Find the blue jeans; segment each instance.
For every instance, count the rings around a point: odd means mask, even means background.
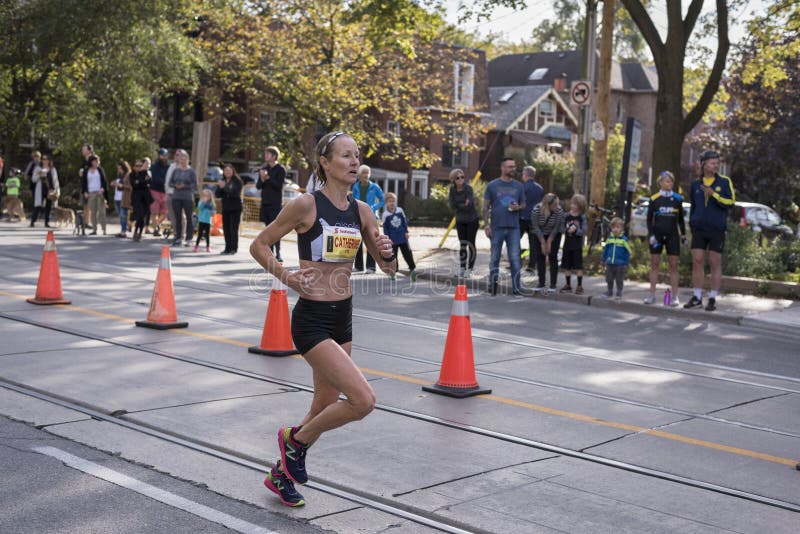
[[[512,289],[515,293],[521,291],[520,274],[521,267],[520,250],[520,229],[517,227],[502,227],[498,228],[492,228],[489,279],[490,285],[498,280],[500,258],[504,241],[510,262],[512,275]]]
[[[127,231],[128,213],[128,208],[121,208],[121,201],[115,201],[117,213],[119,214],[120,220],[121,229],[121,233],[125,233]]]

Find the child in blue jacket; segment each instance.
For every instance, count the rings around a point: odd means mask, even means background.
[[[603,249],[602,259],[606,274],[607,290],[603,297],[610,298],[613,296],[613,287],[615,280],[617,285],[616,301],[621,301],[625,273],[630,262],[631,251],[628,238],[623,235],[624,227],[624,223],[621,218],[616,217],[611,220],[610,226],[612,234],[607,240]]]
[[[210,230],[213,215],[216,213],[216,207],[210,190],[204,189],[201,193],[198,205],[198,227],[197,240],[194,247],[194,252],[198,251],[201,240],[204,238],[206,243],[206,252],[210,252]]]
[[[410,276],[412,281],[416,280],[415,262],[408,241],[409,234],[407,221],[403,209],[397,206],[397,198],[395,194],[390,192],[385,194],[385,208],[382,216],[384,233],[389,236],[393,244],[393,253],[396,257],[399,248],[410,270]]]

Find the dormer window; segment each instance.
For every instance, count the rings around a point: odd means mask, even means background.
[[[469,63],[456,62],[454,66],[454,73],[455,91],[454,100],[456,105],[469,106],[473,106],[474,84],[474,65]]]
[[[541,80],[545,77],[549,69],[547,68],[537,68],[529,75],[528,80],[532,81]]]
[[[516,91],[511,90],[513,91],[507,91],[502,94],[498,100],[498,103],[507,103],[516,93]]]
[[[544,123],[555,122],[555,106],[553,102],[549,100],[544,100],[538,105],[539,115]]]

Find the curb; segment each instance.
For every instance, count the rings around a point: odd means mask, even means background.
[[[606,300],[594,295],[578,296],[571,294],[561,294],[557,293],[549,295],[532,294],[529,290],[523,292],[522,297],[540,300],[548,300],[595,307],[605,309],[684,320],[688,322],[697,320],[725,324],[757,328],[777,333],[799,336],[792,325],[784,326],[748,317],[741,314],[717,311],[713,312],[707,312],[703,310],[686,310],[681,307],[675,308],[668,308],[657,304],[648,305],[627,301],[618,302],[611,300]],[[488,282],[483,279],[462,279],[457,276],[427,271],[423,269],[417,269],[418,279],[424,279],[432,281],[437,284],[466,285],[469,291],[478,292],[488,296]],[[511,295],[511,287],[508,283],[498,282],[498,296]]]

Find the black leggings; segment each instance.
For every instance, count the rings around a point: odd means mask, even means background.
[[[464,269],[468,268],[473,269],[476,259],[476,237],[479,225],[479,221],[477,219],[473,221],[460,223],[455,224],[460,245],[459,254],[460,267]]]
[[[224,241],[225,239],[225,252],[238,252],[238,234],[242,211],[240,209],[235,211],[224,211],[222,214]]]
[[[538,238],[533,242],[538,274],[538,287],[545,287],[545,278],[546,264],[549,259],[550,277],[550,287],[555,288],[557,283],[558,269],[558,254],[561,238],[561,234],[556,234],[553,239],[551,248],[547,257],[543,253],[541,242]],[[547,240],[549,236],[544,236],[544,239]]]
[[[49,224],[50,215],[52,206],[52,202],[50,200],[46,200],[44,206],[34,207],[31,220],[31,224],[34,224],[41,214],[44,216],[45,224]]]
[[[401,252],[404,259],[408,266],[411,271],[415,270],[415,264],[414,260],[413,255],[408,242],[405,242],[401,244],[393,244],[393,255],[397,255],[398,247]]]
[[[201,239],[205,238],[206,246],[209,247],[210,245],[210,223],[198,222],[198,229],[197,238],[195,246],[199,246]]]

